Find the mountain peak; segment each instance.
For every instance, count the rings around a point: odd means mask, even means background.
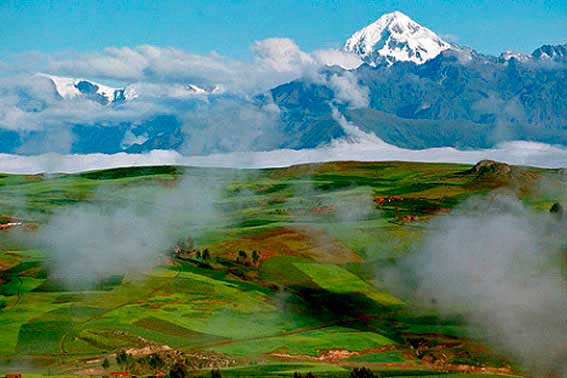
[[[136,95],[130,91],[126,91],[126,88],[115,88],[111,87],[85,79],[79,79],[59,76],[43,73],[38,73],[36,76],[49,79],[53,84],[57,93],[61,98],[66,99],[81,97],[93,100],[105,105],[117,102],[128,100],[136,97]]]
[[[538,60],[546,61],[567,62],[567,44],[562,45],[544,45],[537,49],[532,53],[532,57]]]
[[[356,32],[345,42],[344,50],[359,55],[363,61],[373,66],[384,61],[389,64],[399,61],[410,61],[417,64],[421,64],[435,57],[445,50],[451,48],[451,44],[443,40],[436,34],[427,28],[419,24],[403,13],[398,11],[394,11],[383,15],[374,22]]]

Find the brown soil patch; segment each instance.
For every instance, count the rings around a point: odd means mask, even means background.
[[[230,259],[236,259],[239,250],[244,250],[250,255],[253,250],[257,250],[261,254],[260,264],[264,260],[277,256],[294,256],[307,258],[311,258],[319,262],[332,263],[357,262],[362,260],[360,257],[341,242],[335,239],[323,231],[317,228],[308,226],[300,227],[285,227],[259,234],[226,241],[219,244],[211,246],[210,250]]]
[[[173,349],[166,345],[147,345],[147,346],[140,348],[134,348],[126,349],[125,352],[133,356],[143,356],[172,350]]]
[[[308,355],[294,355],[283,353],[272,353],[268,355],[279,358],[292,359],[296,359],[326,362],[336,363],[340,361],[351,357],[360,354],[359,352],[354,352],[346,350],[331,350],[320,353],[317,357]]]
[[[88,369],[84,369],[72,372],[73,375],[77,375],[94,376],[103,376],[108,375],[108,372],[107,372],[100,368],[86,368]]]

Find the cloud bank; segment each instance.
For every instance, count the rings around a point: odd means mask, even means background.
[[[342,161],[403,161],[426,162],[442,162],[472,164],[484,159],[491,159],[517,165],[527,165],[546,168],[567,167],[567,149],[534,142],[508,142],[500,144],[495,149],[465,151],[452,148],[438,148],[419,150],[409,150],[390,145],[384,142],[378,143],[367,141],[354,141],[340,140],[321,148],[300,150],[282,149],[254,152],[239,152],[220,154],[185,156],[170,150],[156,150],[142,154],[119,153],[115,154],[46,154],[29,156],[6,154],[0,154],[0,168],[3,173],[76,172],[99,169],[134,166],[179,165],[184,166],[250,168],[283,167],[293,165],[317,162]]]
[[[200,154],[212,152],[272,149],[277,147],[283,138],[275,131],[280,120],[278,107],[265,95],[261,102],[257,96],[280,84],[302,77],[315,83],[329,86],[337,95],[336,101],[352,108],[366,106],[368,102],[368,90],[359,86],[354,75],[347,71],[325,76],[320,72],[323,67],[336,65],[346,68],[354,68],[362,63],[355,55],[332,49],[304,52],[293,40],[286,38],[270,38],[256,42],[251,46],[252,58],[247,61],[230,58],[214,52],[204,55],[194,54],[180,49],[147,45],[132,47],[110,47],[103,50],[83,53],[71,52],[12,54],[0,68],[0,142],[0,152],[23,154],[58,153],[62,154],[78,151],[116,152],[160,138],[160,132],[174,124],[183,126],[151,146],[145,146],[140,150],[174,148],[185,154]],[[98,101],[96,96],[78,92],[74,87],[79,80],[86,80],[113,88],[123,88],[128,101]],[[112,142],[93,144],[88,138],[102,134]],[[162,116],[169,117],[169,125],[150,123]],[[62,80],[78,95],[69,96],[63,92],[69,88],[57,83]],[[146,134],[148,126],[153,135]]]

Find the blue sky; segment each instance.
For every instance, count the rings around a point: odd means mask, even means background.
[[[535,1],[507,0],[442,1],[436,0],[369,1],[365,0],[319,1],[295,0],[203,1],[120,1],[116,0],[66,1],[14,1],[0,0],[0,52],[42,51],[49,52],[64,50],[89,51],[111,46],[133,46],[144,44],[175,47],[198,53],[217,52],[224,55],[245,59],[251,56],[250,45],[256,40],[272,37],[290,37],[304,50],[309,51],[320,48],[339,47],[350,34],[386,12],[400,10],[437,33],[461,44],[470,46],[482,52],[496,54],[506,49],[529,52],[545,43],[555,44],[567,42],[567,1],[557,0]]]

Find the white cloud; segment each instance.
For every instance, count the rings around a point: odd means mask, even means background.
[[[107,123],[127,121],[134,122],[145,119],[152,115],[173,110],[158,102],[141,100],[129,102],[113,107],[102,105],[96,102],[81,98],[74,98],[61,101],[58,97],[54,85],[50,79],[37,75],[16,75],[18,76],[0,78],[0,129],[15,130],[41,130],[52,127],[67,127],[77,124]]]
[[[252,50],[255,54],[258,63],[265,68],[274,70],[276,72],[293,72],[300,73],[303,67],[315,64],[315,60],[309,54],[302,51],[293,40],[286,38],[271,38],[259,41],[254,43]]]
[[[213,52],[205,55],[194,54],[177,48],[144,45],[132,47],[109,47],[105,49],[86,53],[74,52],[58,52],[50,54],[33,53],[13,54],[10,59],[10,63],[0,65],[0,71],[8,72],[20,70],[27,73],[41,71],[66,76],[117,81],[123,83],[142,82],[156,83],[160,82],[190,84],[222,84],[231,92],[248,94],[266,90],[273,86],[298,78],[307,70],[314,70],[325,65],[337,65],[349,69],[357,67],[361,62],[355,55],[334,49],[318,50],[311,53],[303,51],[294,41],[288,38],[269,38],[264,40],[256,41],[251,47],[254,57],[250,62],[231,58]]]
[[[359,56],[355,54],[335,49],[325,49],[323,50],[317,50],[312,53],[313,57],[321,64],[331,66],[336,65],[343,68],[348,69],[354,69],[358,67],[363,63]]]
[[[368,107],[369,103],[369,91],[368,87],[360,85],[359,84],[355,75],[350,72],[345,72],[341,74],[334,74],[329,77],[327,83],[329,86],[334,91],[336,100],[346,103],[352,108],[359,108]]]
[[[184,156],[174,151],[155,150],[144,154],[128,154],[124,153],[110,154],[61,155],[51,154],[28,156],[5,154],[0,154],[0,165],[2,173],[71,172],[118,167],[164,165],[179,165],[213,167],[257,168],[278,167],[317,162],[342,161],[402,161],[425,162],[444,162],[473,164],[483,159],[491,159],[517,165],[525,165],[549,168],[567,167],[567,149],[539,143],[518,141],[504,143],[493,149],[464,151],[451,148],[438,148],[418,150],[409,150],[390,145],[373,136],[362,133],[355,143],[343,140],[334,142],[330,145],[322,148],[298,150],[283,149],[258,152],[240,152],[202,156]]]
[[[200,80],[208,80],[231,81],[243,63],[215,54],[203,55],[193,54],[179,49],[146,45],[134,47],[111,47],[100,51],[89,53],[71,53],[66,56],[56,55],[50,57],[47,71],[70,76],[78,76],[102,78],[124,81],[165,81],[180,82]]]
[[[176,114],[181,118],[187,118],[188,109],[181,101],[199,99],[207,103],[209,96],[188,89],[189,83],[210,89],[221,88],[224,93],[246,99],[280,84],[302,77],[330,86],[337,93],[337,101],[347,104],[351,107],[363,107],[368,103],[368,89],[359,87],[351,73],[334,74],[329,78],[323,78],[318,72],[322,66],[338,64],[350,68],[360,64],[353,55],[334,50],[319,50],[312,53],[303,52],[293,40],[285,38],[271,38],[255,42],[252,47],[254,58],[249,62],[228,58],[215,53],[204,55],[193,54],[179,49],[145,45],[134,47],[112,47],[90,53],[60,52],[47,55],[39,53],[16,54],[10,57],[9,69],[4,63],[0,68],[0,82],[0,129],[23,131],[52,129],[58,132],[75,124],[83,124],[127,122],[136,123],[160,113]],[[62,101],[57,95],[53,84],[48,78],[35,75],[37,71],[66,76],[96,80],[115,87],[127,84],[129,89],[137,92],[140,96],[134,101],[115,106],[104,106],[92,101],[79,97]],[[15,74],[18,66],[22,72]]]

